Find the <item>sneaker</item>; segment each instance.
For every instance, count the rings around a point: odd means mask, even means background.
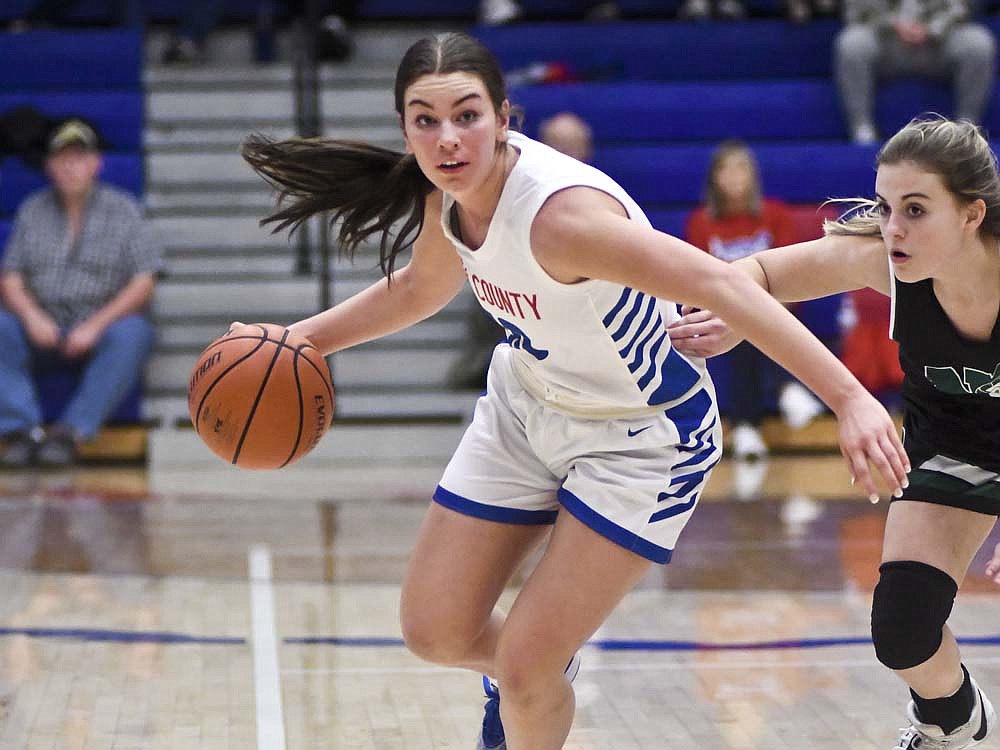
[[[506,750],[506,741],[500,715],[500,695],[497,683],[484,674],[483,679],[484,692],[487,699],[481,733],[478,739],[477,750]],[[579,672],[581,660],[578,652],[571,659],[566,668],[565,673],[570,682],[574,682]]]
[[[743,423],[736,426],[732,432],[732,448],[735,457],[739,459],[755,459],[762,458],[767,455],[768,450],[758,429],[750,424]]]
[[[988,737],[996,725],[996,713],[990,701],[983,695],[974,679],[970,677],[975,697],[975,702],[969,721],[946,735],[938,725],[922,723],[917,715],[915,703],[911,700],[907,706],[906,713],[912,725],[908,728],[903,730],[899,740],[893,750],[961,750],[978,745]]]
[[[75,463],[77,456],[77,445],[75,437],[70,429],[62,425],[56,424],[49,430],[37,452],[37,460],[40,465],[56,468],[70,466]]]
[[[0,466],[11,469],[18,469],[27,467],[34,461],[39,441],[36,431],[18,431],[6,435],[3,439],[5,444],[0,454]]]
[[[778,405],[785,422],[794,429],[801,429],[807,425],[824,411],[824,406],[807,388],[796,382],[791,382],[784,387],[779,396]]]

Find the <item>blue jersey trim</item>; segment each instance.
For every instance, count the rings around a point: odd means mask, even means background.
[[[650,342],[657,331],[662,331],[663,324],[661,316],[657,315],[653,324],[649,329],[648,333],[644,336],[635,349],[635,355],[632,361],[628,365],[629,371],[634,374],[644,363],[644,352],[647,344]]]
[[[655,325],[652,329],[649,324],[654,317],[657,299],[653,297],[650,297],[642,320],[629,341],[623,349],[619,350],[619,355],[623,360],[630,356],[630,353],[635,345],[636,341],[644,334],[648,334],[655,330]],[[662,325],[660,315],[655,316],[654,324]]]
[[[500,507],[477,502],[463,497],[438,486],[433,495],[433,500],[445,507],[465,515],[497,522],[525,525],[544,525],[554,523],[559,511],[533,510]]]
[[[633,290],[625,286],[619,299],[615,305],[607,314],[603,319],[603,324],[606,328],[610,326],[613,320],[624,306],[626,303],[628,298]]]
[[[625,336],[632,322],[638,314],[642,306],[642,303],[646,296],[643,292],[636,293],[631,309],[624,317],[618,328],[612,335],[612,339],[617,342]]]
[[[649,365],[646,371],[643,375],[637,382],[639,388],[644,391],[652,380],[657,370],[657,364],[656,357],[663,341],[667,339],[667,332],[664,330],[651,348],[648,355]]]
[[[660,369],[661,375],[660,384],[650,396],[646,403],[653,404],[664,403],[679,398],[695,386],[700,379],[700,375],[690,363],[675,349],[671,347]]]
[[[672,550],[654,544],[630,531],[615,524],[592,509],[576,496],[563,487],[558,490],[558,498],[561,504],[575,517],[587,526],[603,536],[628,550],[654,562],[665,564],[671,560]]]
[[[702,389],[684,402],[664,411],[664,414],[672,421],[678,432],[680,445],[696,447],[697,443],[693,445],[691,436],[696,430],[701,436],[715,424],[715,417],[707,428],[701,429],[707,415],[712,408],[714,402],[706,389]]]

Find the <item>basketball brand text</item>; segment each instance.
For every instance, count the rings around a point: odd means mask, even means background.
[[[325,432],[327,423],[327,410],[325,397],[319,393],[314,396],[314,402],[316,409],[316,425],[314,435],[309,446],[309,450],[312,450]]]
[[[199,368],[193,373],[189,384],[189,391],[194,387],[197,382],[201,379],[206,372],[221,361],[221,352],[217,351],[210,358],[203,362]]]

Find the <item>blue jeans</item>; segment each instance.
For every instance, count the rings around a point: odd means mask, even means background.
[[[116,321],[108,327],[92,351],[83,359],[80,377],[77,387],[58,422],[69,428],[82,439],[89,439],[95,436],[104,422],[136,383],[153,345],[154,333],[152,324],[142,315],[130,315]],[[50,369],[79,367],[80,363],[62,358],[57,352],[38,350],[31,346],[20,319],[6,310],[0,310],[0,399],[0,435],[18,431],[29,431],[42,423],[42,412],[32,374]]]

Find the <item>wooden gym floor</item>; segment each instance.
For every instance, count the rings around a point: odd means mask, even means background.
[[[396,614],[399,582],[415,530],[441,467],[374,469],[348,480],[335,470],[242,475],[199,468],[160,470],[83,467],[61,473],[11,472],[0,474],[0,700],[0,750],[307,750],[472,750],[483,706],[478,676],[423,664],[401,648]],[[776,458],[753,466],[722,462],[669,567],[655,567],[583,651],[583,668],[576,684],[578,712],[567,746],[573,750],[736,749],[889,750],[902,726],[905,690],[876,663],[867,638],[868,610],[886,507],[850,498],[839,457]],[[987,555],[981,553],[958,599],[951,625],[966,640],[965,659],[985,690],[1000,700],[1000,590],[981,576]]]

